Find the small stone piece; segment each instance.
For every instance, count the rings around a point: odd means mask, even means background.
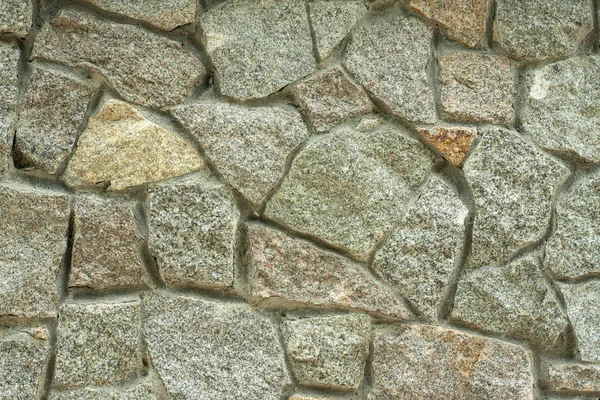
[[[407,215],[376,255],[373,264],[373,269],[386,281],[393,286],[419,309],[428,320],[435,320],[444,295],[449,278],[456,266],[464,245],[465,221],[468,211],[454,190],[438,177],[433,177],[427,185],[421,196],[407,212]]]
[[[79,129],[82,123],[94,90],[91,86],[61,74],[36,66],[30,80],[23,104],[20,109],[15,142],[16,163],[19,168],[34,167],[52,174],[56,174],[73,150]]]
[[[301,395],[294,395],[288,399],[291,400],[333,400],[328,397],[328,398],[307,396]]]
[[[30,0],[0,0],[0,34],[13,34],[23,39],[27,34],[32,24],[32,4]]]
[[[330,128],[343,122],[349,118],[368,113],[373,109],[369,98],[365,92],[346,77],[343,71],[338,68],[328,70],[317,73],[296,86],[296,96],[301,106],[307,114],[314,129],[319,133],[327,132]]]
[[[17,48],[0,46],[0,51],[0,177],[6,172],[11,164],[11,145],[14,132],[15,114],[17,102],[18,88],[17,78],[20,53]],[[20,3],[24,0],[15,0],[15,4]],[[0,20],[3,15],[0,11]],[[2,2],[4,0],[0,0],[0,9]],[[13,1],[8,1],[8,3],[13,3]]]
[[[60,62],[73,67],[80,67],[103,74],[112,84],[115,89],[128,101],[150,107],[161,107],[181,103],[191,94],[195,86],[205,78],[207,71],[200,61],[181,44],[133,25],[127,25],[97,18],[87,13],[67,9],[59,11],[55,19],[43,26],[35,41],[31,59],[41,58]]]
[[[483,267],[465,274],[459,282],[451,316],[452,320],[484,332],[527,340],[546,352],[557,353],[565,352],[565,333],[568,322],[561,309],[559,301],[539,269],[539,260],[533,255],[513,261],[504,267]]]
[[[513,107],[514,90],[513,85],[513,73],[509,59],[502,56],[482,54],[470,52],[456,52],[438,57],[441,90],[440,105],[446,119],[467,122],[484,122],[501,125],[510,125],[516,116]]]
[[[539,60],[566,57],[575,52],[579,44],[593,29],[591,5],[588,0],[571,0],[567,2],[563,0],[497,0],[494,24],[494,41],[499,42],[503,49],[514,56]]]
[[[524,131],[543,147],[585,160],[596,162],[600,162],[600,87],[596,78],[600,75],[600,56],[589,56],[587,57],[576,57],[545,66],[530,73],[527,78],[529,91],[525,100],[521,118]]]
[[[456,167],[461,167],[470,150],[471,146],[477,135],[477,129],[469,127],[448,127],[439,126],[435,127],[421,127],[416,129],[423,138],[433,145],[442,155]]]
[[[594,281],[578,284],[565,284],[560,286],[566,302],[567,309],[567,313],[572,324],[578,342],[581,361],[600,362],[600,335],[598,335],[598,330],[600,326],[600,282]]]
[[[0,264],[0,316],[14,316],[26,318],[57,318],[59,297],[57,279],[62,260],[67,248],[67,233],[69,217],[68,195],[8,183],[0,185],[0,247],[1,251]]]
[[[562,364],[553,364],[549,366],[548,374],[549,376],[548,381],[550,390],[557,391],[565,391],[581,393],[590,392],[600,392],[600,365],[588,364],[570,364],[564,363]]]
[[[281,300],[315,306],[341,307],[376,313],[385,316],[403,319],[410,319],[412,315],[403,304],[390,290],[374,279],[358,265],[336,254],[321,250],[307,242],[294,239],[280,232],[262,226],[253,224],[248,227],[246,249],[246,260],[249,270],[251,295],[276,303]]]
[[[155,392],[152,382],[147,379],[141,382],[131,385],[115,387],[93,388],[88,388],[76,390],[53,392],[50,398],[52,400],[133,400],[154,400],[159,399]]]
[[[153,364],[161,377],[169,396],[174,399],[271,400],[281,399],[291,383],[284,360],[284,351],[281,347],[275,328],[269,318],[244,304],[218,303],[186,297],[174,297],[153,294],[145,297],[143,326],[145,339]]]
[[[279,0],[275,2],[268,0],[239,0],[222,3],[203,14],[201,18],[201,24],[204,35],[205,48],[215,67],[221,93],[226,96],[244,100],[264,97],[313,72],[316,68],[305,3],[303,0]]]
[[[465,177],[472,193],[477,211],[474,224],[472,253],[470,263],[472,267],[484,266],[493,266],[499,264],[517,250],[542,238],[548,227],[552,206],[552,199],[558,186],[566,177],[568,170],[562,163],[545,154],[518,134],[507,130],[492,128],[481,131],[481,140],[464,165]]]
[[[230,184],[257,206],[273,188],[284,173],[287,157],[294,148],[307,138],[309,134],[298,111],[274,107],[254,107],[250,108],[238,105],[223,103],[202,102],[173,109],[172,113],[201,143],[207,156],[216,166],[219,171]]]
[[[119,201],[110,199],[103,199],[90,195],[77,196],[75,202],[74,239],[69,287],[85,287],[93,289],[105,289],[121,287],[144,285],[145,270],[140,258],[140,250],[144,238],[139,230],[130,207]]]
[[[192,146],[167,129],[148,120],[136,109],[129,104],[116,100],[108,100],[97,114],[89,119],[88,126],[79,139],[76,150],[65,172],[65,180],[72,186],[91,185],[108,182],[110,190],[119,190],[147,183],[180,176],[204,167],[204,162]]]
[[[450,37],[473,48],[479,45],[485,35],[485,26],[488,8],[488,0],[461,0],[449,2],[442,0],[411,0],[409,5],[411,9],[433,20],[445,28],[446,28]]]
[[[168,285],[216,285],[222,287],[233,286],[234,272],[235,245],[239,212],[232,196],[225,186],[218,183],[193,177],[188,179],[167,184],[153,185],[148,188],[147,213],[149,236],[149,251],[156,256],[159,272]]]
[[[54,382],[59,387],[74,387],[91,385],[102,386],[127,380],[135,377],[142,363],[138,356],[140,335],[140,302],[129,302],[127,303],[99,304],[66,304],[61,307],[57,331],[56,368]]]
[[[532,368],[528,353],[521,347],[508,343],[433,326],[396,326],[379,328],[375,331],[373,364],[374,374],[373,388],[368,396],[368,400],[408,399],[415,400],[445,399],[449,400],[470,399],[494,399],[533,400],[533,378],[531,374]]]
[[[427,65],[431,55],[432,28],[416,18],[403,16],[399,12],[390,10],[389,12],[377,14],[356,29],[348,46],[344,62],[345,67],[362,85],[389,108],[393,114],[413,122],[432,123],[437,120],[434,104],[434,95],[427,78]]]
[[[369,352],[370,326],[370,317],[363,315],[347,315],[339,316],[309,318],[283,322],[282,331],[293,373],[301,386],[347,391],[357,390],[362,381],[367,357]]]

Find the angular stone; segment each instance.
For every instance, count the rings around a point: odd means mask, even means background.
[[[308,396],[300,395],[293,395],[293,396],[288,399],[291,400],[333,400],[328,397],[329,398],[317,397]]]
[[[362,381],[367,357],[369,353],[369,342],[371,330],[369,317],[364,315],[346,315],[338,316],[309,318],[283,322],[282,331],[291,365],[292,370],[299,384],[303,386],[346,391],[357,390]]]
[[[494,24],[494,41],[499,42],[503,49],[514,56],[540,60],[563,57],[568,56],[575,52],[579,44],[593,29],[591,5],[588,0],[574,0],[567,2],[560,0],[529,1],[513,0],[497,0]]]
[[[341,307],[376,313],[385,316],[403,319],[410,319],[412,315],[400,300],[388,289],[377,281],[360,266],[336,254],[321,250],[307,242],[294,239],[280,232],[258,225],[248,225],[246,249],[246,260],[250,278],[250,291],[252,296],[276,303],[280,300],[315,306]]]
[[[483,138],[467,160],[463,168],[467,182],[474,198],[476,209],[470,265],[474,267],[485,265],[490,266],[499,264],[517,250],[541,239],[548,228],[552,207],[552,199],[558,186],[566,177],[568,170],[562,163],[543,153],[517,133],[502,129],[493,128],[479,131]]]
[[[76,390],[62,391],[54,391],[49,399],[54,400],[115,400],[146,400],[159,399],[151,381],[147,379],[141,382],[131,385],[114,387],[88,388]]]
[[[143,323],[144,335],[153,364],[160,375],[170,397],[174,399],[265,400],[281,400],[291,383],[284,359],[284,351],[281,347],[275,327],[268,317],[244,304],[219,303],[186,297],[172,297],[164,295],[149,295],[144,298],[144,316]]]
[[[449,2],[442,0],[411,0],[409,6],[412,10],[425,16],[433,20],[447,30],[448,36],[473,48],[479,45],[485,36],[485,27],[488,9],[488,0],[461,0]]]
[[[368,400],[401,399],[421,400],[440,399],[456,400],[463,399],[497,399],[534,400],[533,387],[532,366],[527,351],[517,345],[434,326],[417,325],[384,327],[377,329],[374,336],[373,374],[374,380],[373,388],[368,396]]]
[[[446,291],[448,280],[456,267],[464,245],[465,223],[468,211],[454,190],[439,177],[433,177],[427,185],[421,196],[409,209],[406,216],[375,256],[372,269],[394,287],[418,308],[428,320],[435,320]]]
[[[565,348],[565,333],[568,322],[560,307],[558,299],[540,271],[539,260],[532,255],[516,260],[503,267],[484,267],[465,274],[459,282],[451,316],[453,321],[484,332],[526,340],[546,352],[561,353]]]
[[[90,195],[81,195],[75,199],[74,236],[69,287],[85,287],[93,289],[105,289],[132,286],[144,286],[145,270],[140,257],[140,250],[144,239],[138,227],[131,209],[123,202],[113,199],[104,199]]]
[[[6,172],[11,164],[11,156],[12,138],[14,134],[15,113],[17,102],[18,88],[17,84],[18,66],[20,51],[16,48],[0,46],[0,51],[0,177]],[[22,0],[19,0],[14,3],[21,3]],[[0,18],[2,18],[3,13],[0,13]]]
[[[0,185],[0,247],[1,251],[0,264],[0,315],[28,318],[55,318],[58,313],[59,296],[57,279],[62,260],[67,248],[67,233],[69,217],[68,195],[15,184],[6,183]]]
[[[477,129],[472,127],[451,127],[437,126],[435,127],[422,127],[416,128],[417,132],[428,142],[432,144],[441,154],[444,158],[451,162],[454,166],[461,167],[470,150],[471,146],[477,135]]]
[[[323,60],[329,57],[334,49],[348,34],[355,25],[366,15],[368,11],[363,1],[356,1],[319,0],[308,3],[309,13],[314,31],[318,56]]]
[[[372,19],[355,29],[345,55],[344,64],[350,73],[369,91],[389,108],[393,114],[413,122],[432,123],[436,120],[433,91],[428,81],[427,68],[430,57],[430,46],[432,39],[432,28],[414,17],[406,17],[391,9],[389,12],[374,15]]]
[[[77,148],[68,165],[64,178],[71,186],[92,185],[109,182],[109,190],[119,190],[152,182],[180,176],[205,167],[203,160],[193,147],[174,133],[144,117],[137,109],[126,103],[116,100],[107,100],[98,113],[90,118],[87,127],[78,140]]]
[[[589,56],[587,57],[576,57],[545,66],[528,74],[527,81],[529,90],[525,99],[521,118],[524,132],[532,137],[543,147],[583,159],[596,162],[600,161],[600,88],[596,83],[597,77],[600,73],[600,56]]]
[[[14,148],[17,168],[34,167],[52,174],[57,173],[73,150],[79,129],[84,120],[84,116],[95,89],[87,84],[53,71],[36,66],[31,77],[24,101],[20,109]]]
[[[548,383],[550,390],[557,391],[580,392],[584,393],[589,392],[600,392],[600,365],[588,364],[577,364],[561,363],[559,364],[551,364],[548,369]]]
[[[303,0],[282,0],[275,2],[268,0],[240,0],[223,3],[213,8],[201,16],[201,25],[204,36],[205,48],[215,67],[220,90],[223,95],[243,100],[264,97],[313,72],[316,67],[305,4]]]
[[[23,38],[26,36],[32,24],[32,4],[30,0],[0,0],[0,34],[12,33],[18,37]]]
[[[127,101],[152,107],[160,107],[181,103],[205,77],[207,72],[202,63],[188,50],[179,43],[132,25],[127,25],[97,18],[87,13],[68,10],[61,10],[51,22],[44,24],[35,41],[32,55],[33,59],[39,58],[57,61],[73,67],[81,67],[104,75]]]
[[[596,362],[600,362],[600,337],[598,334],[598,327],[600,327],[600,282],[594,281],[578,284],[566,284],[559,286],[565,298],[567,309],[567,313],[572,324],[578,343],[579,353],[582,361]]]
[[[239,213],[234,200],[227,188],[219,183],[193,177],[188,179],[167,184],[153,185],[148,188],[147,213],[150,251],[156,258],[160,274],[168,285],[213,285],[228,287],[233,285],[235,265],[235,246]]]
[[[56,366],[54,384],[59,387],[74,387],[91,385],[102,386],[134,378],[141,367],[142,361],[139,356],[140,326],[140,302],[132,302],[105,304],[65,304],[61,307],[57,333]]]
[[[343,71],[339,67],[317,73],[296,86],[295,94],[299,103],[308,116],[312,126],[318,133],[324,133],[334,126],[339,124],[350,118],[365,114],[372,110],[372,105],[369,98],[365,92],[346,77]]]
[[[138,0],[89,0],[89,2],[98,7],[105,10],[123,15],[146,22],[161,30],[170,31],[179,26],[194,23],[196,14],[196,0],[171,0],[168,2],[161,0],[146,0],[142,2]]]
[[[207,156],[215,165],[224,178],[254,204],[258,205],[273,188],[284,173],[287,157],[292,150],[308,137],[308,132],[298,112],[274,107],[254,107],[250,108],[238,105],[222,103],[203,102],[172,109],[172,113],[201,143]]]
[[[470,122],[484,122],[501,125],[511,124],[515,117],[513,106],[514,89],[513,82],[513,73],[509,59],[501,56],[460,51],[438,57],[439,69],[439,77],[441,85],[440,105],[445,118],[451,120]]]
[[[404,205],[411,197],[429,173],[432,165],[432,156],[417,140],[410,138],[399,128],[381,126],[370,132],[359,132],[346,128],[312,139],[296,157],[286,178],[279,189],[267,204],[265,213],[267,217],[280,221],[295,230],[316,236],[334,245],[346,249],[358,258],[367,259],[375,244],[401,219]]]

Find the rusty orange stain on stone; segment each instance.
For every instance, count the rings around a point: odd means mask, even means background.
[[[433,145],[444,157],[454,165],[458,167],[462,166],[464,160],[468,153],[473,142],[477,135],[477,129],[470,127],[428,127],[426,128],[417,128],[418,133],[427,141]]]

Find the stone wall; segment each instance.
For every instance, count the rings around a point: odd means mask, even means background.
[[[0,399],[390,400],[395,399],[600,399],[600,59],[596,0],[267,0],[0,0]]]

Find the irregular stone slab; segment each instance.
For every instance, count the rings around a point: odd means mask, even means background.
[[[532,255],[514,261],[503,267],[484,267],[465,274],[459,281],[451,317],[454,322],[485,332],[527,340],[537,347],[547,352],[558,353],[565,352],[565,333],[568,322],[560,307],[559,301],[539,269],[539,260]]]
[[[278,231],[259,225],[252,224],[248,226],[246,249],[246,261],[249,271],[251,295],[273,302],[281,300],[316,306],[345,307],[401,319],[410,319],[412,315],[400,300],[388,289],[376,280],[358,265],[336,254],[320,250],[307,242],[294,239]]]
[[[414,17],[406,17],[390,10],[389,12],[378,14],[367,22],[355,29],[347,49],[344,64],[350,73],[369,91],[389,108],[393,114],[414,122],[433,123],[436,119],[433,92],[427,78],[427,67],[430,57],[430,46],[432,38],[432,28]]]
[[[67,233],[69,217],[68,195],[15,184],[0,184],[0,248],[2,252],[0,259],[0,316],[14,316],[26,318],[57,318],[59,298],[57,279],[62,260],[67,248]]]
[[[148,188],[147,213],[149,236],[148,241],[150,251],[156,258],[160,274],[168,285],[215,285],[228,288],[233,285],[235,265],[235,246],[239,213],[234,199],[226,187],[218,183],[193,177],[187,180],[158,185],[153,185]]]
[[[275,3],[268,0],[240,0],[232,2],[226,2],[212,8],[201,16],[201,25],[204,36],[205,48],[214,65],[221,94],[242,100],[264,97],[313,72],[316,68],[305,3],[301,0],[282,0]]]
[[[438,57],[439,73],[441,86],[440,105],[445,118],[451,120],[470,122],[484,122],[501,125],[508,125],[515,119],[515,113],[513,107],[514,88],[513,83],[513,73],[509,59],[502,56],[482,54],[467,52],[456,52]]]
[[[430,172],[432,161],[431,154],[416,140],[408,137],[398,128],[382,126],[371,132],[357,132],[348,128],[341,129],[326,135],[313,138],[296,157],[286,178],[279,189],[267,204],[265,213],[267,217],[277,220],[295,230],[318,237],[336,246],[344,248],[360,259],[367,259],[375,244],[402,218],[404,204],[414,195],[416,190]]]
[[[172,297],[164,295],[152,294],[144,298],[144,316],[143,323],[144,335],[153,364],[160,375],[170,398],[185,398],[235,400],[280,400],[291,384],[284,360],[284,351],[281,346],[275,328],[269,318],[244,304],[218,303],[185,297]]]
[[[205,167],[203,160],[193,147],[171,131],[146,119],[137,109],[126,103],[113,99],[106,101],[98,113],[90,118],[87,127],[78,140],[77,148],[66,169],[64,178],[70,186],[94,185],[100,183],[110,183],[109,190],[119,190],[152,182],[180,176]]]
[[[238,105],[222,103],[202,102],[172,109],[172,113],[201,143],[206,154],[228,182],[254,204],[258,205],[273,188],[285,171],[286,160],[290,152],[309,136],[308,132],[298,112],[274,107],[254,107],[250,108]]]
[[[0,34],[5,34],[7,33],[16,35],[17,37],[24,38],[27,34],[32,24],[32,4],[30,0],[0,0]]]
[[[43,68],[38,65],[33,70],[25,96],[24,101],[20,109],[14,148],[17,167],[23,168],[34,167],[52,174],[56,174],[73,151],[79,128],[84,120],[84,116],[95,89],[87,84],[61,74]]]
[[[438,126],[436,127],[422,127],[416,128],[417,132],[428,142],[432,144],[441,154],[444,158],[451,162],[454,166],[461,167],[470,150],[471,146],[477,135],[477,129],[470,127],[450,127]]]
[[[15,112],[17,102],[18,88],[17,84],[18,66],[20,51],[16,48],[2,46],[0,49],[0,177],[4,174],[12,163],[11,156],[12,138],[14,134]],[[18,0],[19,5],[23,0]]]
[[[409,7],[414,11],[424,16],[433,20],[447,30],[448,36],[473,48],[479,45],[485,36],[485,27],[488,9],[488,0],[463,0],[448,2],[441,0],[411,0]]]
[[[53,392],[50,398],[52,400],[79,400],[83,399],[88,400],[144,400],[159,399],[155,392],[152,382],[147,379],[140,383],[136,383],[132,385],[116,387],[92,388],[88,388],[76,390]]]
[[[132,211],[127,205],[120,201],[113,199],[104,199],[91,195],[81,195],[75,199],[74,236],[69,287],[85,287],[93,289],[105,289],[132,286],[144,286],[145,270],[140,257],[140,251],[144,238],[139,230]]]
[[[160,107],[181,103],[205,77],[207,72],[202,63],[188,50],[179,43],[132,25],[127,25],[97,18],[89,14],[68,9],[59,11],[55,19],[43,26],[35,41],[31,59],[41,58],[60,62],[75,67],[81,67],[104,75],[127,101],[152,107]]]
[[[575,364],[561,363],[559,364],[551,364],[548,369],[548,383],[550,390],[557,391],[582,392],[600,392],[600,365],[588,364]]]
[[[368,396],[368,400],[407,399],[418,400],[441,399],[455,400],[464,399],[495,399],[534,400],[532,368],[528,352],[521,347],[508,343],[433,326],[419,325],[384,327],[377,329],[374,336],[373,374],[374,380],[373,388]]]
[[[368,96],[362,89],[349,80],[339,67],[317,73],[296,86],[295,95],[302,108],[307,114],[313,128],[319,133],[327,132],[332,127],[341,123],[350,118],[365,114],[372,110],[372,105]]]
[[[508,0],[498,0],[496,4],[494,27],[494,41],[499,42],[503,49],[514,56],[540,60],[569,56],[576,51],[579,44],[592,30],[592,15],[589,2],[585,0],[575,0],[567,2],[560,0],[534,1]]]
[[[346,391],[352,391],[357,390],[362,381],[367,357],[369,353],[369,342],[371,332],[370,317],[363,315],[351,315],[309,318],[284,322],[282,326],[282,332],[286,345],[287,353],[291,363],[292,370],[299,384],[303,386]]]
[[[467,182],[472,193],[476,208],[473,236],[472,253],[470,263],[473,267],[485,265],[492,266],[500,263],[517,250],[542,238],[548,227],[552,206],[552,199],[558,186],[566,177],[568,170],[563,164],[540,151],[520,135],[511,131],[493,128],[479,131],[483,138],[467,160],[463,168]]]
[[[347,1],[325,0],[320,0],[308,3],[310,17],[315,36],[317,52],[321,59],[325,59],[329,57],[334,49],[349,33],[354,26],[366,15],[368,11],[363,1]]]
[[[565,298],[567,309],[567,313],[572,324],[578,343],[578,347],[580,355],[582,361],[596,362],[600,362],[600,337],[598,334],[598,328],[600,325],[600,282],[595,281],[591,281],[586,283],[568,285],[568,284],[561,285],[560,288]]]
[[[372,268],[387,282],[393,286],[419,309],[428,320],[435,320],[446,291],[448,280],[456,267],[464,245],[465,223],[468,211],[454,190],[440,178],[436,176],[431,179],[420,197],[407,212],[406,216],[375,256]]]
[[[53,383],[59,387],[74,387],[91,385],[102,386],[127,380],[135,377],[142,364],[138,349],[141,332],[140,309],[140,302],[132,302],[105,304],[65,304],[61,307],[57,332],[56,369]]]
[[[600,72],[600,57],[595,56],[576,57],[549,65],[529,73],[527,80],[529,90],[525,99],[521,118],[524,131],[538,142],[543,147],[583,159],[596,162],[600,161],[600,113],[600,87],[595,85],[596,79]]]

